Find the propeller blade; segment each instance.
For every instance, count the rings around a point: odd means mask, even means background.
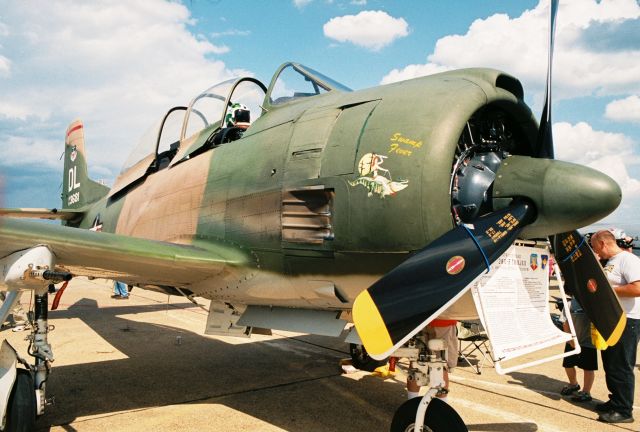
[[[557,12],[558,8],[558,0],[551,0],[550,7],[549,41],[548,54],[548,63],[546,87],[544,106],[540,122],[540,127],[538,132],[536,156],[541,158],[554,159],[554,152],[552,132],[551,113],[552,72],[552,64]]]
[[[582,306],[591,321],[609,346],[614,345],[620,337],[625,326],[626,318],[618,299],[611,287],[601,267],[589,245],[577,231],[571,231],[550,237],[550,241],[555,252],[557,260],[565,280],[567,291],[572,292]],[[552,64],[558,0],[550,0],[550,11],[548,64],[545,101],[540,123],[537,140],[536,156],[540,158],[554,159],[551,113]]]
[[[443,235],[389,272],[356,298],[353,308],[353,319],[360,338],[370,356],[379,360],[387,357],[421,329],[453,300],[463,293],[464,289],[510,247],[522,228],[533,220],[535,213],[533,206],[523,201],[479,218],[471,225],[461,225]]]
[[[567,291],[574,295],[595,327],[602,336],[608,346],[614,345],[619,339],[625,327],[626,317],[618,298],[605,275],[601,266],[585,238],[576,231],[572,231],[553,236],[551,240],[556,260],[562,273]]]

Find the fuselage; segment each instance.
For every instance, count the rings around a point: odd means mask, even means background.
[[[529,154],[538,125],[523,100],[518,80],[495,70],[476,69],[431,76],[355,92],[334,91],[268,108],[239,139],[210,149],[146,175],[116,195],[103,198],[94,205],[77,226],[88,229],[98,216],[103,231],[176,243],[223,242],[250,251],[253,261],[249,267],[231,269],[226,275],[192,285],[187,289],[202,297],[229,302],[319,308],[349,309],[356,295],[404,259],[453,227],[451,193],[452,171],[464,132],[473,128],[479,138],[491,122],[507,130],[512,137],[510,153]],[[202,138],[196,135],[179,144],[183,148]]]

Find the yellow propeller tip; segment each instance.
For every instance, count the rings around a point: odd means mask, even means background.
[[[376,305],[368,291],[364,291],[357,296],[354,303],[352,312],[355,326],[361,341],[370,356],[375,357],[384,354],[394,346],[385,323]]]
[[[620,338],[626,326],[626,314],[622,313],[618,322],[612,333],[606,341],[607,346],[612,346],[616,344]]]

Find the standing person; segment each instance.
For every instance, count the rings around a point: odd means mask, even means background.
[[[447,402],[447,396],[449,392],[449,371],[453,369],[457,364],[458,345],[456,325],[458,321],[454,320],[435,319],[428,325],[424,331],[426,337],[425,342],[431,339],[436,338],[443,339],[447,350],[447,364],[444,370],[443,376],[445,383],[445,387],[437,392],[436,397],[440,398],[442,401]],[[420,386],[408,376],[407,381],[407,388],[408,400],[419,396]]]
[[[117,281],[114,280],[114,293],[111,297],[115,299],[128,299],[129,297],[129,293],[127,287],[124,283]]]
[[[640,258],[620,248],[613,233],[607,230],[603,230],[594,234],[591,239],[591,244],[594,251],[601,259],[606,260],[604,270],[611,285],[619,298],[627,317],[626,325],[618,342],[601,353],[607,386],[610,393],[608,402],[596,405],[596,410],[602,413],[597,420],[609,423],[633,423],[632,410],[634,399],[634,386],[635,382],[634,371],[638,343],[640,339]]]
[[[572,395],[571,400],[578,402],[589,402],[593,399],[590,393],[595,377],[595,372],[598,368],[597,361],[597,351],[591,341],[591,324],[581,306],[576,299],[572,299],[569,307],[571,316],[575,329],[577,338],[581,348],[581,352],[570,356],[564,357],[562,365],[569,380],[569,384],[563,387],[560,393],[564,396]],[[583,370],[583,386],[581,391],[578,383],[576,367]],[[565,344],[565,352],[569,352],[575,348],[574,340],[571,340]],[[563,328],[565,332],[570,333],[570,328],[566,318],[563,319]],[[563,316],[567,313],[565,309]]]

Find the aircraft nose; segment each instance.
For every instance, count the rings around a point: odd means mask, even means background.
[[[601,219],[616,209],[621,201],[621,190],[618,184],[608,176],[596,170],[583,166],[567,162],[521,156],[513,156],[504,160],[498,170],[493,189],[494,208],[504,207],[511,198],[526,197],[534,203],[538,213],[535,221],[523,230],[522,236],[527,238],[542,237],[572,230],[589,225]]]

